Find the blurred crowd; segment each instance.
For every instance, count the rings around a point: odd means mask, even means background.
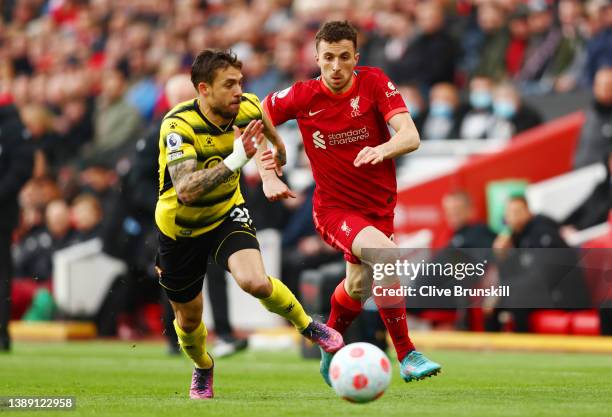
[[[608,0],[455,0],[175,0],[0,0],[0,105],[17,107],[34,154],[33,176],[20,193],[21,220],[13,241],[14,275],[46,282],[52,275],[51,257],[54,251],[95,236],[103,238],[108,252],[127,261],[134,276],[150,276],[156,242],[152,222],[157,193],[157,140],[160,120],[170,107],[163,87],[171,76],[188,71],[195,55],[205,48],[232,48],[244,64],[244,90],[264,98],[267,94],[319,73],[314,60],[314,34],[322,21],[348,19],[360,29],[360,64],[377,66],[386,71],[401,92],[424,140],[471,138],[509,138],[542,122],[542,117],[520,98],[529,95],[562,93],[591,88],[596,71],[612,64],[612,3]],[[309,211],[313,185],[299,187],[300,197],[288,205],[264,206],[257,176],[247,173],[244,179],[246,194],[262,202],[262,215],[254,215],[260,226],[275,228],[283,232],[284,273],[295,278],[301,268],[336,257],[316,236]],[[295,126],[288,125],[283,135],[299,149],[299,137]],[[290,171],[306,164],[302,158],[291,155]]]
[[[486,132],[472,131],[463,118],[470,110],[492,112],[504,120],[520,116],[510,134],[540,122],[531,109],[521,109],[520,96],[589,88],[598,68],[612,64],[612,10],[609,0],[476,0],[472,1],[316,0],[143,1],[81,0],[4,0],[1,30],[0,101],[12,101],[20,107],[23,119],[46,157],[37,159],[37,175],[53,172],[75,159],[117,160],[116,155],[147,126],[168,109],[162,89],[169,76],[188,69],[194,56],[205,47],[232,48],[244,62],[245,89],[263,98],[268,93],[317,74],[312,36],[323,20],[348,19],[360,28],[360,64],[382,67],[398,85],[406,86],[405,97],[415,119],[430,112],[434,118],[450,117],[452,129],[445,132],[430,128],[423,133],[425,138],[489,137],[508,136],[503,127],[488,123]],[[461,99],[469,89],[465,103]]]

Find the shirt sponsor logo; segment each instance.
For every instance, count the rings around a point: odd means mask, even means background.
[[[363,141],[368,139],[370,134],[366,126],[362,127],[364,128],[350,130],[338,133],[331,133],[326,136],[318,130],[313,133],[312,136],[315,148],[326,149],[328,145],[332,146],[337,145],[341,145]]]
[[[168,161],[172,161],[176,160],[180,158],[184,155],[183,151],[178,151],[176,152],[170,153],[168,156]]]
[[[326,149],[326,144],[324,139],[324,135],[319,131],[317,129],[312,135],[313,141],[315,148]]]
[[[182,137],[178,134],[173,132],[167,135],[166,140],[168,150],[173,151],[179,150],[182,144]]]
[[[385,92],[386,97],[389,98],[398,94],[399,94],[399,92],[391,81],[389,81],[387,85],[387,86],[389,90]]]
[[[352,109],[351,113],[351,117],[357,117],[361,116],[361,112],[359,110],[359,106],[360,96],[356,96],[350,100],[350,105]]]
[[[327,137],[327,143],[332,146],[335,145],[340,145],[357,142],[365,140],[369,138],[369,133],[366,126],[360,129],[355,129],[343,132],[329,134]]]

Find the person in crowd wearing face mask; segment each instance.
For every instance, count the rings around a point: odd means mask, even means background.
[[[495,88],[493,100],[493,121],[487,132],[487,138],[492,139],[510,139],[515,135],[542,123],[542,117],[535,109],[531,108],[522,102],[519,93],[513,85],[509,83],[503,83]]]
[[[492,79],[486,76],[481,75],[477,75],[470,81],[469,88],[469,109],[461,121],[459,133],[460,138],[469,139],[483,139],[487,137],[487,131],[491,125],[492,121],[492,94],[494,85]]]
[[[423,139],[427,140],[454,139],[458,137],[459,133],[460,112],[459,109],[459,98],[457,90],[455,86],[449,83],[438,83],[433,86],[430,92],[430,106],[428,114],[424,122],[422,133]]]
[[[397,88],[404,100],[416,127],[419,132],[422,132],[423,126],[428,113],[428,110],[424,98],[420,91],[415,85],[406,85],[398,86]]]

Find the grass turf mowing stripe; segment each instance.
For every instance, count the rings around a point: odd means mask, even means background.
[[[191,415],[248,417],[265,416],[435,416],[607,416],[612,408],[612,357],[603,355],[534,353],[431,351],[424,353],[443,364],[443,373],[433,378],[409,384],[402,382],[395,363],[392,386],[379,401],[363,405],[354,405],[341,400],[323,382],[318,373],[318,362],[302,360],[296,352],[251,352],[216,361],[215,380],[215,400],[203,402],[189,401],[187,395],[191,374],[191,365],[181,357],[167,357],[163,344],[109,342],[33,343],[17,342],[13,353],[0,355],[0,395],[75,395],[78,407],[69,416],[143,416]],[[65,416],[66,410],[39,414]],[[16,412],[3,414],[25,416],[31,413]]]

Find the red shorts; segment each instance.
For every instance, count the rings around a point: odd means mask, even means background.
[[[368,226],[372,226],[383,232],[386,236],[391,238],[394,232],[394,215],[384,217],[372,216],[367,216],[355,211],[334,208],[315,211],[313,209],[313,219],[316,230],[325,242],[331,246],[343,252],[345,260],[354,264],[361,264],[360,260],[352,252],[352,245],[355,238],[359,232]]]

